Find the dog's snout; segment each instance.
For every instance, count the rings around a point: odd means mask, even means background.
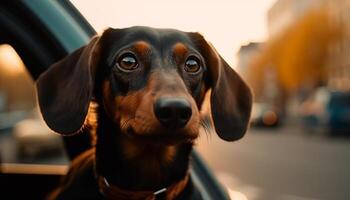
[[[162,97],[157,100],[154,105],[154,111],[156,116],[160,122],[162,124],[167,127],[172,128],[181,128],[185,126],[191,117],[192,113],[192,111],[190,103],[184,98]]]

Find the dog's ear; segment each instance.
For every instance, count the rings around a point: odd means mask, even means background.
[[[46,123],[51,129],[58,133],[65,135],[70,135],[79,131],[83,125],[88,111],[89,104],[92,98],[95,68],[98,61],[99,53],[99,36],[95,36],[86,46],[80,48],[71,54],[54,64],[38,78],[36,85],[39,105],[41,112]]]
[[[206,60],[206,65],[208,69],[208,81],[211,88],[211,95],[210,99],[211,111],[215,129],[219,137],[227,141],[232,141],[237,140],[243,137],[248,127],[251,112],[252,102],[252,94],[248,86],[242,79],[227,63],[217,52],[212,45],[210,45],[199,33],[192,33],[192,37],[194,38],[194,43],[198,45],[201,50],[205,60]]]

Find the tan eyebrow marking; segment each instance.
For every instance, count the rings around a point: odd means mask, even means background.
[[[173,50],[175,55],[185,55],[188,51],[188,49],[183,43],[179,42],[177,43],[173,46]]]
[[[137,51],[141,53],[142,53],[146,52],[150,50],[150,46],[149,43],[148,43],[144,41],[139,41],[137,42],[132,46],[135,48],[136,52]]]

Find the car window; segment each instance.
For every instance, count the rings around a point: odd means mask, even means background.
[[[67,163],[68,161],[63,148],[62,138],[51,131],[45,124],[41,116],[36,102],[35,87],[33,80],[27,71],[21,59],[13,48],[7,44],[0,44],[0,161],[3,163],[20,163],[43,164],[54,164]]]

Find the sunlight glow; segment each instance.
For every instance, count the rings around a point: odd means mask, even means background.
[[[0,68],[3,73],[7,73],[9,75],[16,75],[19,73],[23,72],[24,66],[23,68],[24,65],[22,61],[16,52],[10,45],[4,44],[5,45],[0,45]]]
[[[188,0],[167,1],[161,0],[153,0],[143,1],[139,0],[131,1],[124,1],[108,0],[98,1],[72,0],[72,2],[88,20],[99,33],[108,27],[121,28],[138,25],[148,26],[162,28],[174,28],[186,31],[197,31],[201,33],[212,43],[227,62],[234,66],[236,65],[236,54],[240,46],[251,41],[260,41],[264,40],[268,37],[266,20],[267,11],[276,0],[251,0],[247,1],[241,0],[218,0],[214,1]]]
[[[229,193],[229,195],[231,199],[232,200],[248,200],[248,198],[243,193],[236,191],[233,190],[229,188],[227,188]]]

